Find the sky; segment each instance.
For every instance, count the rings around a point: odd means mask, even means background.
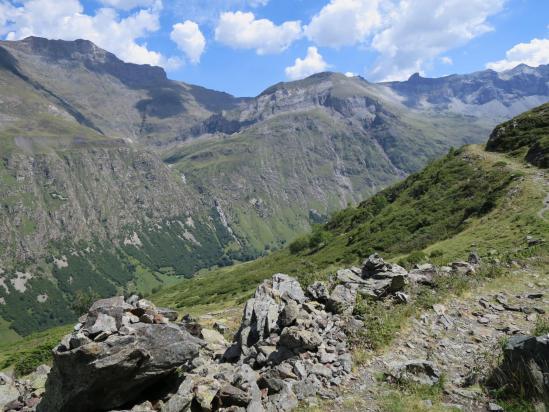
[[[32,35],[56,39],[72,40],[82,38],[90,40],[128,62],[163,66],[170,78],[228,92],[237,96],[255,96],[271,85],[281,81],[297,80],[321,71],[338,71],[350,76],[359,75],[371,81],[404,80],[417,71],[425,77],[438,77],[455,73],[467,73],[488,68],[498,71],[509,69],[521,63],[536,66],[549,63],[549,0],[0,0],[0,39],[17,40]]]

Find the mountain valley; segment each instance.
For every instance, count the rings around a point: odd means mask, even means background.
[[[485,142],[495,124],[549,100],[547,65],[538,68],[520,67],[500,74],[490,71],[428,80],[415,75],[405,82],[377,84],[336,73],[321,73],[299,81],[274,85],[255,98],[241,98],[168,79],[161,68],[125,63],[86,40],[68,42],[31,37],[17,42],[0,41],[0,206],[0,326],[23,335],[75,320],[79,301],[121,293],[151,293],[204,269],[249,260],[283,247],[348,204],[355,205],[425,166],[454,147]],[[509,182],[509,176],[490,174],[484,183],[496,202]],[[428,243],[420,238],[399,249],[387,250],[392,256],[424,248]],[[446,228],[448,237],[462,228],[456,215],[456,227]],[[460,169],[463,161],[453,157],[446,160]],[[478,217],[484,203],[476,205],[470,216]],[[435,232],[440,236],[438,226],[425,235],[425,239]]]

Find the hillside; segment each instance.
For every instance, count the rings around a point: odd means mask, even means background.
[[[224,112],[208,125],[209,134],[170,149],[163,156],[166,161],[186,176],[187,180],[200,187],[221,206],[233,230],[256,249],[268,244],[280,245],[308,228],[308,224],[321,222],[323,217],[347,205],[357,203],[397,180],[422,168],[427,162],[444,154],[451,147],[458,147],[468,143],[482,143],[498,121],[540,102],[547,101],[548,90],[533,85],[548,76],[543,67],[530,79],[515,78],[519,75],[508,73],[497,76],[476,74],[474,83],[466,76],[457,76],[451,81],[452,89],[464,100],[469,100],[470,113],[460,112],[453,103],[454,96],[438,89],[440,96],[448,95],[448,104],[421,106],[411,104],[411,93],[418,93],[417,99],[423,101],[424,88],[413,89],[414,79],[398,84],[373,84],[359,77],[350,78],[338,73],[320,73],[304,80],[274,85],[255,98],[242,103],[238,108]],[[493,98],[477,101],[470,96],[475,93],[484,94],[481,89],[493,90]],[[494,114],[485,113],[487,107],[504,106],[507,111]],[[444,84],[450,80],[422,79],[427,84]],[[433,85],[430,92],[433,96],[438,94]],[[226,126],[230,123],[234,129],[228,132]],[[482,116],[472,114],[476,109]]]
[[[520,159],[524,159],[534,165],[543,168],[549,168],[549,104],[545,104],[533,110],[504,123],[496,128],[491,135],[487,145],[487,150],[498,152],[507,152]]]
[[[0,292],[0,325],[12,338],[73,320],[81,303],[94,297],[134,291],[148,294],[205,268],[248,260],[282,247],[347,204],[355,204],[415,171],[453,146],[483,142],[496,117],[472,117],[449,108],[433,110],[411,105],[394,85],[370,83],[359,77],[350,78],[336,73],[321,73],[301,81],[276,84],[254,98],[241,98],[168,79],[162,68],[125,63],[87,40],[61,41],[30,37],[21,41],[0,41]],[[508,114],[547,96],[544,90],[534,87],[546,74],[542,66],[527,75],[507,73],[485,86],[506,92],[494,94],[493,104],[510,104]],[[472,89],[459,95],[464,99],[484,84],[482,76]]]
[[[200,268],[216,264],[221,258],[227,245],[234,241],[216,209],[203,203],[195,189],[180,184],[181,177],[175,174],[155,155],[119,139],[106,136],[88,125],[83,115],[23,75],[5,58],[0,73],[1,124],[0,131],[0,321],[3,336],[22,335],[73,320],[77,315],[71,308],[74,304],[74,296],[105,296],[132,289],[147,292],[178,280],[171,274],[190,275]],[[8,333],[3,331],[9,326],[13,329]]]
[[[374,251],[409,269],[415,264],[429,262],[442,266],[466,258],[473,249],[480,260],[480,265],[474,265],[474,272],[461,273],[449,267],[450,275],[441,267],[427,284],[415,280],[405,288],[405,302],[390,296],[383,300],[359,298],[353,313],[361,319],[358,334],[348,336],[358,380],[343,388],[342,398],[320,403],[319,410],[333,410],[337,408],[360,409],[375,402],[383,410],[429,410],[423,399],[431,399],[434,410],[449,410],[448,402],[473,405],[477,408],[496,398],[502,405],[530,407],[514,394],[502,391],[490,392],[467,380],[469,370],[484,374],[498,362],[499,349],[514,329],[542,333],[548,328],[542,316],[548,305],[542,299],[547,282],[549,220],[545,203],[549,192],[549,178],[545,169],[532,166],[511,152],[490,152],[479,146],[467,145],[429,164],[426,168],[354,207],[344,209],[308,235],[297,239],[287,248],[255,261],[209,271],[152,295],[151,300],[159,306],[172,307],[180,313],[197,316],[202,326],[209,327],[218,322],[228,328],[227,337],[236,330],[242,305],[252,294],[256,286],[279,271],[297,277],[304,287],[319,279],[325,280],[338,269],[358,264]],[[57,329],[23,339],[17,346],[0,346],[0,367],[14,367],[20,373],[28,372],[51,357],[49,350],[68,329]],[[396,359],[428,359],[445,366],[445,378],[435,387],[406,385],[386,379],[370,379],[386,372],[387,362]],[[263,286],[248,305],[264,305],[260,297],[268,287]],[[536,109],[520,117],[546,117],[547,111]],[[407,272],[407,276],[428,274],[432,265],[425,268]],[[342,271],[332,283],[343,282],[349,271]],[[424,346],[426,335],[434,347]],[[475,363],[461,361],[465,355]],[[443,321],[451,322],[455,327],[444,326]],[[467,267],[468,263],[460,262],[457,267]],[[524,304],[538,309],[523,309]],[[252,317],[251,312],[245,312],[244,317]]]
[[[407,265],[428,260],[442,264],[466,257],[473,248],[484,259],[507,262],[519,256],[547,255],[547,242],[537,247],[526,239],[545,239],[549,230],[549,222],[544,204],[549,188],[549,179],[545,170],[531,167],[507,153],[488,152],[479,146],[465,146],[428,165],[424,170],[385,190],[358,205],[336,213],[325,225],[317,227],[310,235],[297,239],[287,248],[256,261],[201,274],[195,278],[160,292],[152,298],[161,305],[176,306],[179,310],[199,313],[239,304],[261,280],[277,272],[292,274],[307,284],[314,278],[321,277],[344,265],[356,264],[374,251]],[[537,109],[529,114],[542,113],[546,117],[547,111]]]

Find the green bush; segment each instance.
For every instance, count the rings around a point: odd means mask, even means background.
[[[445,254],[444,253],[443,251],[439,249],[436,249],[432,251],[431,252],[429,256],[431,257],[429,258],[434,258],[441,257]]]
[[[291,254],[296,254],[302,251],[307,248],[309,244],[309,240],[307,236],[303,236],[295,240],[289,245],[289,249]]]
[[[313,229],[313,232],[309,238],[309,242],[308,246],[312,249],[317,249],[322,247],[332,238],[332,233],[325,229],[321,226],[318,226]]]

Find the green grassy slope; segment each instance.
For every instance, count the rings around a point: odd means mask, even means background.
[[[549,222],[538,216],[548,189],[536,181],[538,171],[504,154],[489,153],[477,146],[467,146],[433,163],[423,171],[380,193],[356,207],[335,214],[329,222],[301,240],[296,241],[299,247],[287,248],[255,261],[205,273],[155,294],[152,298],[159,304],[176,307],[182,312],[191,310],[197,313],[232,305],[243,301],[261,280],[277,272],[283,272],[296,276],[306,283],[316,277],[323,276],[336,268],[357,263],[374,251],[382,252],[383,256],[394,260],[432,254],[438,264],[466,257],[472,248],[477,249],[482,256],[505,258],[510,254],[523,253],[526,247],[525,236],[544,237],[549,231]]]
[[[549,168],[549,103],[548,103],[525,113],[495,128],[487,144],[487,150],[498,152],[507,152],[518,158],[524,158],[529,162],[537,166],[544,168]]]
[[[488,152],[482,147],[473,145],[450,151],[445,157],[428,165],[424,170],[379,193],[355,207],[345,209],[333,215],[329,222],[314,229],[312,233],[296,240],[289,247],[253,262],[203,273],[174,287],[159,292],[152,298],[162,305],[175,306],[182,312],[191,310],[197,313],[236,304],[244,300],[261,280],[277,272],[285,272],[296,276],[306,283],[316,277],[323,276],[336,268],[357,263],[375,250],[387,258],[407,263],[428,259],[440,264],[466,258],[471,249],[477,250],[481,256],[504,261],[513,257],[533,254],[548,255],[547,243],[533,248],[527,245],[526,236],[543,239],[549,232],[549,222],[544,204],[549,188],[549,181],[543,170],[527,165],[511,148],[509,153]],[[542,116],[538,123],[547,120],[548,111],[537,109],[532,116]]]

